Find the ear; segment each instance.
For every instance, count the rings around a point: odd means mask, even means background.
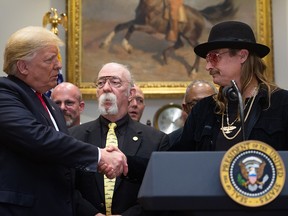
[[[129,100],[132,100],[130,99],[136,95],[136,90],[134,86],[133,85],[130,89],[129,96]]]
[[[27,64],[24,60],[18,60],[16,64],[19,72],[21,73],[19,74],[26,75],[28,74],[28,69]]]
[[[241,63],[244,63],[248,57],[249,53],[250,52],[246,49],[241,49],[239,53],[241,59]]]
[[[189,113],[189,109],[186,103],[185,105],[183,102],[182,106],[182,110],[186,113],[188,114]]]
[[[81,100],[79,106],[80,108],[80,112],[82,113],[85,107],[85,103],[82,99],[82,102]]]

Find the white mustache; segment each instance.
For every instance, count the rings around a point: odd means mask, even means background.
[[[105,101],[109,101],[113,104],[115,104],[117,100],[116,95],[112,93],[103,93],[99,98],[99,104],[103,105],[105,102]]]
[[[115,94],[111,93],[103,93],[99,98],[99,104],[98,106],[100,114],[105,115],[109,114],[114,115],[118,113],[117,98]],[[110,101],[111,103],[111,107],[108,107],[110,108],[106,110],[104,105],[106,101]]]

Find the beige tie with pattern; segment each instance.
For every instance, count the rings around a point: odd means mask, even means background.
[[[114,189],[115,182],[116,178],[112,179],[108,179],[105,175],[104,178],[104,185],[105,197],[106,215],[111,215],[112,213],[111,209],[112,205],[112,201]],[[107,135],[106,142],[106,146],[118,146],[118,143],[116,135],[114,130],[116,127],[117,126],[116,123],[109,123],[108,125],[109,129]]]

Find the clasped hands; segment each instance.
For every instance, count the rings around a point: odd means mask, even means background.
[[[101,158],[97,168],[99,173],[105,174],[107,178],[112,179],[122,174],[126,176],[128,172],[128,168],[127,159],[125,155],[119,150],[119,148],[113,146],[109,146],[103,149],[100,149],[101,153]]]
[[[100,213],[98,213],[94,216],[105,216],[107,215]],[[120,215],[109,215],[112,216],[122,216]]]

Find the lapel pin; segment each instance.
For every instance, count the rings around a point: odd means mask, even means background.
[[[133,139],[135,141],[139,140],[138,139],[138,137],[134,136]]]

